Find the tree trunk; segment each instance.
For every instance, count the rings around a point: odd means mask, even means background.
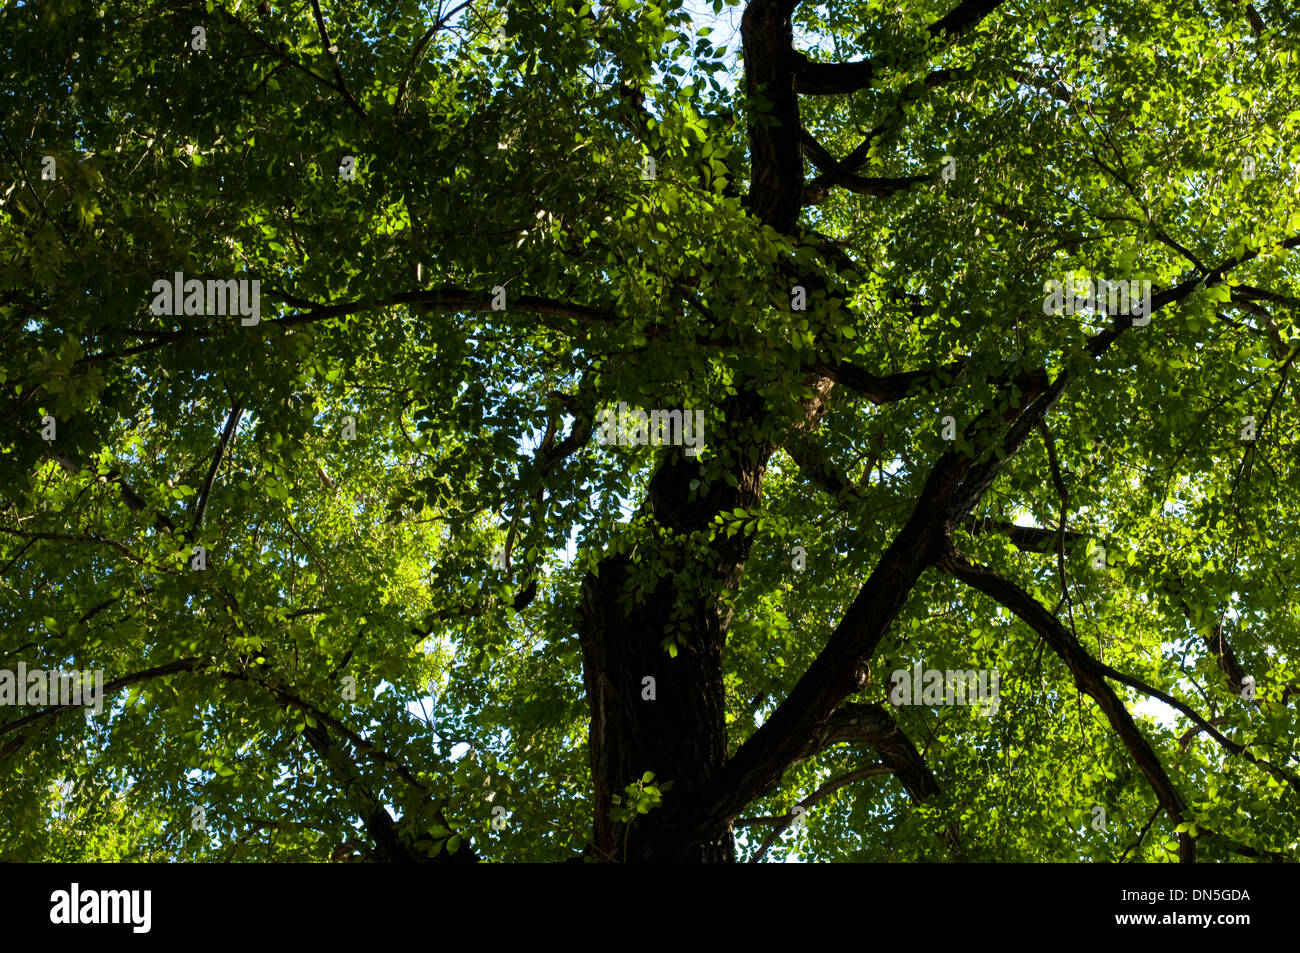
[[[703,839],[676,821],[670,807],[695,795],[728,757],[721,656],[731,615],[718,596],[737,585],[751,544],[744,533],[717,539],[708,562],[690,556],[683,544],[692,534],[706,532],[717,512],[758,506],[770,446],[755,440],[752,424],[760,420],[763,401],[751,392],[742,392],[723,406],[724,424],[709,444],[735,452],[737,487],[715,483],[703,497],[690,486],[701,478],[701,466],[679,450],[663,462],[651,480],[642,513],[651,516],[653,539],[639,541],[639,564],[625,554],[611,554],[584,581],[579,625],[591,721],[589,742],[595,802],[595,849],[603,860],[733,861],[734,849],[729,825],[716,829]],[[614,822],[612,799],[650,771],[656,785],[672,782],[662,806],[627,825]],[[659,562],[667,567],[650,592],[629,606],[624,594],[631,579]],[[674,657],[665,646],[670,637],[677,648]]]
[[[728,757],[722,660],[730,612],[719,597],[739,584],[751,543],[746,533],[720,538],[711,545],[711,564],[692,559],[681,544],[693,533],[705,532],[718,512],[759,506],[766,464],[776,445],[769,437],[775,424],[752,382],[724,404],[719,436],[708,443],[727,460],[738,485],[714,484],[705,496],[692,499],[691,484],[702,476],[698,463],[678,452],[663,462],[651,480],[645,508],[653,519],[655,539],[638,566],[624,553],[606,557],[595,574],[585,577],[578,629],[584,655],[584,678],[591,714],[589,743],[595,804],[594,848],[605,861],[735,861],[730,817],[703,824],[678,807],[694,801]],[[784,233],[794,233],[802,201],[803,179],[793,67],[793,39],[789,16],[793,5],[772,0],[750,0],[742,22],[747,88],[773,101],[778,127],[752,122],[750,209],[759,220]],[[650,770],[657,783],[673,783],[661,806],[625,825],[614,819],[612,799]],[[621,600],[630,577],[656,559],[669,565],[645,600],[628,611]],[[819,419],[831,384],[825,378],[812,377],[815,398],[805,403],[805,426]],[[675,631],[677,649],[673,658],[663,644]]]

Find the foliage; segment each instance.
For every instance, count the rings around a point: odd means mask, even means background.
[[[103,669],[105,712],[0,709],[0,858],[15,860],[627,859],[628,825],[648,839],[706,788],[648,761],[603,788],[592,768],[594,606],[657,621],[646,636],[672,665],[698,665],[704,618],[721,617],[721,729],[733,754],[788,700],[835,634],[881,620],[881,635],[858,657],[865,679],[831,706],[879,706],[917,755],[849,739],[770,764],[776,782],[725,814],[732,820],[779,818],[834,779],[879,761],[893,768],[826,792],[769,855],[819,860],[1169,860],[1193,843],[1204,861],[1296,854],[1300,836],[1298,724],[1300,473],[1295,363],[1300,350],[1298,21],[1285,3],[1177,2],[791,2],[795,43],[812,64],[871,62],[871,76],[799,66],[798,129],[778,90],[745,83],[765,61],[757,17],[780,0],[754,0],[744,55],[735,3],[693,13],[680,1],[491,3],[42,0],[0,9],[0,667]],[[897,577],[882,576],[950,473],[975,499],[932,535],[1035,600],[1104,675],[1183,801],[1176,811],[1058,646],[937,550]],[[1157,303],[1147,327],[1090,312],[1044,315],[1044,282],[1073,274],[1152,281]],[[886,705],[892,673],[914,665],[1001,672],[1002,708]],[[175,275],[261,281],[261,318],[152,314],[152,283]],[[592,435],[599,409],[701,408],[705,448],[601,445]],[[736,824],[739,855],[752,854],[773,824]],[[795,222],[764,212],[765,196],[794,195]],[[768,147],[793,151],[797,177],[767,166]],[[1133,683],[1181,699],[1213,732]],[[618,836],[592,835],[603,802]],[[901,778],[927,773],[935,788],[919,796]],[[661,676],[658,699],[626,705],[678,705]],[[929,26],[986,7],[958,30]]]

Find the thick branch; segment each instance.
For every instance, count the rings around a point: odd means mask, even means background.
[[[884,706],[874,703],[848,703],[840,706],[829,721],[826,734],[817,747],[821,751],[835,744],[870,745],[880,756],[882,761],[900,781],[913,801],[920,802],[940,794],[939,784],[919,751]]]
[[[1060,533],[1056,530],[1020,525],[987,517],[969,519],[965,528],[973,534],[996,534],[1005,536],[1018,549],[1024,552],[1050,553],[1056,550]],[[1087,534],[1075,531],[1066,530],[1064,534],[1065,541],[1070,544],[1089,538]]]
[[[964,363],[959,360],[941,366],[883,376],[878,376],[848,361],[838,361],[833,363],[817,362],[811,369],[856,392],[876,405],[899,401],[951,383]]]
[[[749,142],[751,162],[751,187],[747,202],[758,218],[779,232],[788,234],[794,231],[803,200],[803,174],[799,142],[800,123],[794,76],[796,56],[792,47],[793,37],[789,15],[794,5],[773,0],[751,0],[742,18],[741,31],[745,55],[746,91],[751,100],[762,97],[772,104],[768,113],[755,115],[749,126]]]
[[[876,64],[871,59],[852,62],[821,63],[810,60],[802,54],[796,52],[795,69],[798,92],[805,95],[826,95],[847,94],[869,87],[877,74]],[[930,35],[936,39],[950,42],[969,32],[1001,4],[1002,0],[965,0],[929,28]]]
[[[795,53],[795,71],[798,93],[806,95],[834,95],[851,93],[869,87],[875,75],[875,67],[871,59],[853,62],[823,63],[810,60],[801,53]]]
[[[801,133],[801,150],[824,175],[808,185],[814,187],[829,184],[838,185],[856,193],[882,197],[887,197],[921,183],[935,181],[935,173],[900,177],[861,177],[837,160],[806,130]]]
[[[823,737],[835,708],[865,684],[868,659],[906,601],[923,570],[947,553],[952,525],[964,520],[1000,468],[1002,460],[973,466],[970,458],[949,450],[936,463],[905,526],[890,544],[824,647],[784,701],[710,781],[689,821],[705,830],[736,815],[743,806],[776,783],[787,767],[801,757],[815,739]],[[1010,459],[1033,425],[1050,407],[1065,385],[1061,381],[1044,392],[1045,374],[1025,378],[1021,398],[1000,415],[1005,422],[1025,408],[1002,442]]]
[[[928,29],[933,37],[942,37],[951,41],[957,39],[971,30],[998,7],[1001,5],[1002,0],[964,0]]]

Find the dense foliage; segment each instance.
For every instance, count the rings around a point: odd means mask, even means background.
[[[1224,860],[1296,857],[1300,842],[1297,380],[1300,345],[1300,19],[1285,1],[763,0],[687,8],[680,1],[421,0],[44,0],[4,5],[0,28],[0,669],[103,671],[103,712],[47,702],[0,708],[0,856],[5,859],[378,860]],[[1000,674],[999,704],[890,704],[893,674],[915,667]],[[603,410],[699,410],[703,448],[609,443]],[[1130,310],[1050,307],[1050,284],[1076,276],[1127,282]],[[211,287],[258,280],[258,307],[214,306]]]

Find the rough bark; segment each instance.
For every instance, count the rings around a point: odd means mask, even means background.
[[[745,534],[718,539],[711,564],[688,560],[680,544],[683,536],[707,530],[715,514],[724,509],[756,507],[760,503],[763,474],[773,447],[753,444],[734,469],[738,486],[714,485],[702,499],[690,486],[702,475],[698,464],[679,450],[671,451],[652,478],[642,514],[651,517],[654,536],[650,545],[671,567],[643,600],[629,606],[623,597],[638,566],[628,554],[614,554],[602,560],[597,573],[585,577],[578,629],[583,653],[585,686],[591,713],[589,747],[595,800],[594,849],[601,860],[732,861],[735,852],[730,831],[722,828],[701,839],[679,837],[665,812],[655,811],[625,826],[614,821],[612,799],[650,770],[658,783],[673,782],[664,804],[693,796],[727,757],[722,655],[730,615],[718,595],[738,584],[750,544]],[[763,407],[757,395],[741,393],[724,407],[727,425],[718,438],[722,445],[740,449],[751,425],[759,423]],[[676,642],[676,656],[670,655],[663,644],[670,636]],[[695,591],[682,591],[681,578],[694,579]],[[647,677],[654,679],[654,700],[648,699]]]
[[[657,554],[674,569],[660,579],[644,601],[629,611],[622,599],[636,566],[626,554],[609,554],[584,581],[578,629],[583,652],[585,686],[591,713],[589,747],[595,808],[593,845],[596,856],[606,861],[734,861],[736,852],[729,823],[714,824],[702,833],[689,824],[689,813],[672,807],[694,803],[728,758],[721,658],[731,614],[719,597],[739,584],[750,544],[745,534],[717,540],[710,565],[689,564],[680,543],[683,536],[706,530],[717,513],[735,508],[752,509],[761,503],[763,475],[776,444],[756,437],[772,427],[763,399],[749,382],[723,407],[724,426],[710,444],[731,457],[736,486],[715,485],[701,498],[691,486],[702,475],[698,463],[676,450],[667,454],[651,481],[643,512],[651,516]],[[793,233],[802,203],[803,180],[793,70],[791,2],[752,0],[742,20],[748,90],[773,100],[772,126],[756,121],[751,132],[751,210],[758,219],[784,233]],[[673,782],[662,807],[625,825],[615,822],[613,798],[648,771],[653,771],[657,782]],[[810,375],[815,397],[805,405],[806,425],[819,419],[831,383],[820,375]],[[643,699],[644,678],[655,678],[655,700]],[[677,640],[676,657],[664,650],[667,637]],[[696,579],[694,592],[684,592],[681,577]]]

